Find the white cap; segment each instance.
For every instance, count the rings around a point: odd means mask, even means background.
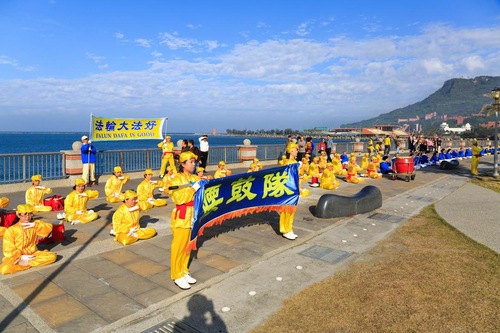
[[[85,136],[85,135],[81,137],[81,141],[88,139],[88,136]]]

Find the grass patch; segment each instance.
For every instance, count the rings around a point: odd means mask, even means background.
[[[486,177],[481,176],[479,177],[475,177],[471,179],[471,183],[487,188],[500,193],[500,177],[498,178],[491,177],[485,176]]]
[[[308,288],[285,301],[282,308],[252,333],[301,332],[500,332],[500,255],[486,247],[473,241],[449,225],[437,215],[432,204],[395,231],[391,236],[377,244],[375,248],[361,256],[344,270],[327,279]]]

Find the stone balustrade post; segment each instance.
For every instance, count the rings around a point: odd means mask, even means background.
[[[253,160],[253,159],[257,157],[257,146],[255,145],[251,145],[251,141],[248,139],[243,140],[243,145],[237,145],[238,149],[238,154],[240,162],[242,163],[244,167],[249,167]]]

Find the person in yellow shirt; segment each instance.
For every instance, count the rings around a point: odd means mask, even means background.
[[[209,180],[214,179],[213,176],[209,175],[207,175],[203,172],[206,170],[202,167],[197,167],[196,169],[196,173],[200,179],[201,180]]]
[[[473,140],[471,149],[472,153],[471,166],[471,174],[474,175],[478,175],[478,167],[481,155],[482,148],[478,146],[478,142]]]
[[[340,182],[336,179],[335,174],[333,169],[333,165],[330,161],[326,164],[326,168],[323,172],[321,176],[320,184],[320,188],[326,189],[329,190],[334,190],[338,188],[340,184]]]
[[[83,178],[79,178],[75,180],[74,190],[65,198],[64,203],[64,214],[62,217],[73,224],[84,223],[88,223],[95,220],[100,216],[92,210],[87,210],[87,203],[89,199],[94,199],[98,198],[99,194],[98,190],[86,190],[86,182]]]
[[[215,179],[219,178],[223,178],[227,176],[231,176],[232,172],[225,167],[225,165],[226,165],[224,161],[220,161],[218,164],[218,168],[215,173],[214,176]]]
[[[311,177],[311,184],[310,186],[314,187],[318,187],[319,185],[320,172],[319,165],[319,157],[314,157],[311,162],[309,166],[308,172],[307,172],[309,177]]]
[[[168,188],[170,185],[171,180],[172,180],[176,173],[175,172],[175,167],[174,167],[170,165],[167,168],[167,172],[164,176],[162,180],[163,184],[163,191],[161,191],[165,194],[169,194],[170,192]]]
[[[173,167],[175,173],[174,149],[174,145],[171,141],[170,142],[171,138],[170,136],[166,136],[164,140],[158,144],[158,147],[161,148],[162,152],[162,158],[160,170],[160,178],[163,178],[165,174],[167,165],[169,165]]]
[[[342,165],[341,159],[341,155],[339,153],[335,153],[334,156],[334,158],[332,160],[333,168],[335,175],[345,175],[347,174],[347,170],[344,169]]]
[[[376,156],[372,156],[371,160],[368,164],[367,169],[367,177],[374,179],[380,178],[382,177],[382,173],[379,173],[377,170],[377,163],[378,159]]]
[[[8,206],[10,203],[10,199],[6,197],[0,197],[0,208],[4,208]]]
[[[263,164],[261,163],[259,163],[259,159],[258,158],[254,158],[252,163],[251,163],[247,172],[253,172],[258,171],[263,169]]]
[[[44,206],[44,194],[52,194],[52,189],[47,187],[41,186],[40,184],[42,179],[41,175],[37,174],[32,176],[32,186],[27,190],[25,195],[26,203],[32,205],[37,212],[47,212],[52,210],[52,206]]]
[[[290,240],[294,240],[298,237],[293,231],[293,224],[296,207],[294,207],[293,212],[285,211],[280,212],[280,231],[283,237]],[[297,163],[296,158],[298,154],[298,146],[294,142],[287,144],[287,153],[289,157],[286,161],[285,165],[294,164],[292,163]],[[310,193],[304,193],[303,197],[304,196]],[[299,186],[300,188],[300,181]]]
[[[286,159],[287,161],[287,157],[284,153],[281,158],[282,159],[278,161],[278,165],[281,166],[285,165]]]
[[[139,223],[141,207],[138,204],[138,197],[136,192],[132,190],[126,190],[120,197],[123,202],[113,215],[112,220],[113,229],[115,234],[114,240],[125,246],[135,243],[138,239],[148,239],[154,237],[156,234],[156,229],[149,227],[145,228],[141,228]]]
[[[129,177],[123,174],[121,166],[115,166],[113,170],[113,175],[106,181],[105,188],[106,201],[110,203],[114,203],[121,202],[120,197],[122,193],[122,189],[125,184],[129,181]]]
[[[390,154],[391,144],[391,139],[389,135],[386,135],[386,136],[383,141],[384,147],[384,155],[387,156]]]
[[[185,252],[189,243],[194,214],[194,196],[199,187],[199,177],[193,173],[198,157],[189,150],[180,154],[179,158],[180,166],[180,170],[171,181],[171,186],[179,186],[179,188],[171,191],[172,199],[176,205],[171,214],[172,241],[171,246],[171,258],[170,262],[171,274],[171,278],[178,287],[182,289],[189,289],[191,284],[196,283],[196,280],[190,275],[188,266],[190,254]]]
[[[364,178],[360,178],[357,173],[358,167],[356,161],[356,157],[351,157],[349,161],[347,174],[346,181],[352,183],[359,184],[357,183],[362,183],[366,180]]]
[[[362,158],[361,164],[360,166],[360,170],[367,170],[369,162],[369,153],[365,153]]]
[[[139,203],[138,203],[141,210],[146,211],[154,207],[159,207],[167,205],[167,200],[163,199],[154,199],[154,192],[155,188],[163,187],[163,182],[161,181],[152,180],[153,174],[153,169],[146,169],[144,175],[144,180],[139,184],[137,188],[137,192]]]
[[[26,204],[22,204],[17,206],[16,214],[19,221],[6,230],[3,239],[3,258],[0,267],[0,274],[11,274],[31,268],[50,264],[56,261],[57,255],[47,250],[40,251],[37,247],[37,243],[38,237],[47,237],[52,231],[53,225],[50,223],[38,220],[32,221],[34,210],[33,206]]]

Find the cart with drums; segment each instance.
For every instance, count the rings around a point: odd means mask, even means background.
[[[393,173],[392,176],[392,180],[396,180],[397,178],[402,179],[408,182],[415,179],[415,170],[414,163],[412,157],[397,157],[394,162],[392,166]]]

